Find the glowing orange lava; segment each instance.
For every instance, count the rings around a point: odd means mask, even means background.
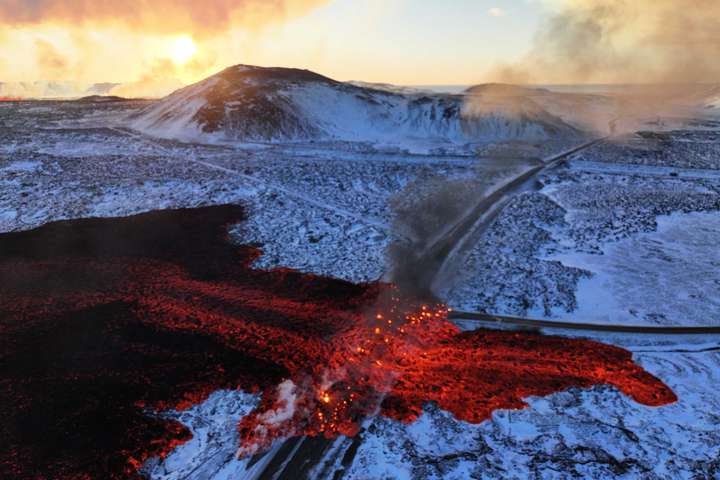
[[[676,400],[671,389],[633,363],[629,351],[595,342],[525,333],[484,330],[463,333],[447,320],[447,308],[400,296],[394,287],[377,283],[360,285],[283,269],[263,271],[250,268],[259,250],[227,242],[227,225],[245,218],[241,206],[224,206],[147,213],[133,217],[63,221],[29,231],[0,235],[0,409],[5,416],[0,433],[0,478],[113,479],[138,477],[137,468],[150,456],[163,456],[191,435],[182,425],[151,414],[156,410],[189,408],[220,388],[238,388],[263,394],[258,407],[240,422],[241,455],[261,451],[278,439],[293,435],[355,435],[367,416],[381,414],[408,423],[417,418],[426,402],[434,401],[460,419],[479,423],[500,408],[521,408],[528,396],[545,395],[572,387],[611,384],[644,405],[662,405]]]
[[[674,393],[654,377],[632,362],[631,354],[623,349],[595,342],[516,332],[481,330],[463,333],[447,319],[448,309],[442,305],[429,306],[402,299],[392,286],[387,286],[378,304],[384,313],[360,316],[355,326],[329,340],[329,356],[310,368],[298,371],[288,379],[293,390],[280,396],[276,388],[267,389],[257,409],[241,420],[241,456],[253,454],[268,448],[277,439],[293,435],[324,436],[331,439],[339,435],[353,436],[358,432],[361,422],[370,415],[380,414],[408,423],[418,418],[425,402],[433,401],[460,420],[476,423],[489,419],[495,409],[516,409],[526,406],[523,398],[546,395],[572,387],[590,387],[597,384],[612,385],[639,402],[651,406],[659,406],[676,401]],[[292,416],[283,415],[280,422],[276,413],[292,411]]]

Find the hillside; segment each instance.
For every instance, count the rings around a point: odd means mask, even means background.
[[[284,142],[333,140],[394,143],[421,142],[436,142],[460,144],[509,139],[539,140],[565,135],[578,135],[580,131],[532,102],[526,102],[513,109],[500,108],[476,109],[466,101],[468,96],[406,91],[375,87],[370,84],[342,83],[310,71],[286,68],[267,68],[239,65],[227,69],[202,81],[177,91],[131,117],[128,121],[133,128],[155,136],[185,140],[258,142]]]

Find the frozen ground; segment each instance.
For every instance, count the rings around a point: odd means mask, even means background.
[[[565,265],[592,272],[580,280],[576,291],[577,307],[569,316],[586,322],[607,323],[653,323],[667,325],[707,325],[720,323],[720,249],[717,244],[720,233],[720,213],[675,213],[657,218],[657,231],[637,235],[615,242],[608,242],[601,250],[602,254],[572,253],[559,254],[552,257]]]
[[[672,165],[650,167],[635,164],[624,144],[604,144],[581,153],[565,167],[546,173],[537,191],[524,193],[512,201],[471,251],[448,296],[450,303],[457,308],[515,315],[586,320],[613,317],[616,321],[664,323],[658,312],[668,316],[673,308],[659,306],[641,313],[629,303],[629,292],[620,306],[604,305],[614,311],[605,311],[584,303],[583,310],[578,312],[578,285],[582,285],[584,302],[591,293],[598,294],[599,275],[592,276],[594,270],[615,271],[612,288],[617,292],[633,283],[632,294],[643,298],[645,303],[652,303],[664,294],[658,287],[667,288],[680,269],[701,267],[709,286],[720,280],[720,271],[712,267],[712,255],[703,257],[702,249],[712,250],[713,237],[718,238],[717,220],[720,216],[720,178],[714,169],[695,169]],[[647,250],[657,240],[658,219],[674,214],[688,214],[705,211],[708,224],[704,230],[688,234],[677,228],[673,247],[655,246],[669,261],[649,264],[640,244]],[[691,318],[679,322],[702,323],[702,313],[717,317],[717,294],[715,289],[688,299],[677,313],[681,318],[694,312]],[[714,163],[705,166],[720,167],[720,137],[717,142],[700,144],[703,151],[713,145],[717,152]],[[709,261],[705,265],[693,266],[693,258],[686,257],[683,251],[695,253],[696,260],[702,264],[704,258]],[[621,250],[624,254],[615,270],[610,266]],[[638,285],[639,276],[655,269],[654,281],[646,275]],[[625,315],[616,318],[617,309],[625,310]],[[592,155],[596,160],[589,164],[585,159]],[[709,132],[700,138],[716,138]],[[680,131],[678,135],[682,140],[688,133]],[[695,246],[704,240],[706,247]]]
[[[481,160],[467,156],[408,155],[402,152],[386,153],[342,143],[294,145],[245,145],[235,148],[183,143],[150,138],[114,125],[118,116],[143,106],[143,101],[102,106],[57,102],[26,102],[1,106],[0,122],[10,128],[0,130],[0,232],[31,228],[52,220],[81,217],[125,215],[153,209],[242,202],[251,211],[249,221],[233,231],[240,241],[260,244],[266,254],[258,261],[258,267],[286,266],[356,281],[376,280],[385,270],[384,249],[393,236],[391,225],[392,212],[389,199],[401,195],[407,185],[454,179],[484,180],[484,172],[494,176],[508,165],[523,165],[544,149],[539,145],[525,144],[511,156]],[[501,143],[485,145],[489,150],[508,151]],[[561,148],[568,146],[557,139],[553,144]]]
[[[720,162],[717,155],[718,133],[716,129],[720,123],[712,122],[713,129],[695,129],[661,133],[643,132],[639,135],[630,137],[619,143],[601,145],[584,153],[581,158],[601,162],[670,167],[675,168],[710,169],[720,169]]]
[[[420,187],[460,181],[471,194],[508,167],[516,168],[568,145],[488,144],[481,149],[485,159],[447,155],[416,155],[368,150],[345,144],[223,147],[155,140],[114,126],[112,116],[144,106],[140,103],[99,106],[46,102],[0,105],[0,231],[23,230],[62,218],[124,215],[153,209],[241,202],[249,207],[250,220],[232,229],[233,239],[260,244],[265,252],[258,262],[261,267],[287,266],[357,281],[376,279],[385,271],[385,248],[394,237],[392,204],[428,197]],[[471,252],[447,298],[454,306],[503,313],[634,323],[717,324],[720,292],[720,261],[713,241],[720,237],[720,146],[716,132],[695,129],[593,148],[566,166],[546,174],[538,188],[511,201]],[[606,338],[602,339],[635,350],[635,359],[673,388],[681,400],[677,404],[655,409],[641,406],[604,386],[529,399],[530,409],[497,412],[492,421],[470,426],[429,404],[420,421],[408,427],[379,417],[368,424],[354,462],[343,478],[583,478],[720,479],[720,340],[716,338]],[[257,399],[239,391],[214,393],[207,401],[175,416],[191,428],[196,436],[163,461],[152,460],[145,470],[157,479],[238,478],[248,465],[235,459],[238,418],[247,413]],[[601,311],[590,302],[598,296],[609,299]]]

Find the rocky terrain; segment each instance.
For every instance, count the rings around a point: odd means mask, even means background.
[[[464,182],[470,197],[498,171],[532,163],[547,150],[560,151],[575,143],[575,138],[507,143],[507,137],[484,141],[480,155],[410,154],[402,149],[384,150],[342,140],[253,145],[231,142],[184,143],[173,139],[162,139],[127,128],[125,118],[144,119],[162,103],[140,101],[107,103],[27,102],[0,105],[0,231],[24,231],[57,219],[120,216],[164,208],[239,203],[247,208],[249,220],[231,228],[231,239],[258,245],[264,253],[256,262],[257,267],[289,267],[355,281],[376,280],[387,270],[386,248],[398,235],[393,225],[397,196],[409,203],[426,197],[445,182]],[[720,142],[712,124],[668,132],[632,136],[620,143],[602,143],[573,157],[566,165],[545,174],[531,190],[512,200],[473,248],[445,299],[458,308],[556,318],[653,324],[711,324],[720,317],[717,288],[720,283],[716,243],[720,205]],[[370,419],[364,426],[353,463],[342,467],[345,478],[584,478],[712,479],[720,476],[720,406],[716,394],[720,364],[717,338],[603,336],[596,339],[634,351],[634,360],[671,387],[680,401],[655,409],[634,402],[611,387],[597,386],[528,399],[529,409],[497,411],[491,419],[476,426],[459,420],[430,402],[418,421],[409,425],[385,418]],[[155,412],[181,420],[194,436],[164,459],[149,459],[143,470],[151,479],[234,478],[247,472],[247,462],[236,459],[239,436],[235,425],[259,400],[249,392],[222,389],[188,410]],[[599,297],[610,308],[600,312],[593,301]],[[312,78],[332,90],[334,82]]]

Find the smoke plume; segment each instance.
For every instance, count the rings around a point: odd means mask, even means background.
[[[169,59],[160,58],[155,60],[141,77],[137,81],[119,85],[115,87],[109,92],[110,94],[128,98],[161,98],[184,86],[178,79],[183,73],[194,72],[201,73],[211,67],[214,62],[214,57],[210,56],[202,59],[196,59],[185,65],[179,66],[175,64]]]
[[[500,158],[494,159],[486,158],[476,169],[459,178],[444,178],[440,175],[430,180],[412,182],[399,194],[390,201],[394,214],[393,229],[396,240],[390,244],[386,253],[389,270],[387,276],[403,294],[433,302],[437,300],[435,288],[440,272],[456,241],[453,230],[466,231],[461,225],[464,220],[473,218],[472,211],[477,204],[504,182],[528,168],[524,160]],[[449,238],[455,238],[452,242],[445,242]],[[491,168],[494,162],[496,169]]]
[[[496,74],[500,80],[512,83],[668,83],[681,84],[713,82],[720,80],[720,3],[716,0],[694,0],[690,3],[670,0],[562,0],[560,11],[545,21],[536,35],[534,45],[520,64],[503,66]]]
[[[560,9],[542,23],[529,52],[518,63],[498,66],[490,76],[496,81],[517,84],[637,84],[643,86],[618,90],[602,99],[578,95],[555,95],[535,98],[548,110],[581,129],[605,133],[617,133],[633,131],[650,121],[662,118],[681,118],[691,116],[699,106],[706,106],[714,91],[712,85],[720,80],[720,3],[716,0],[695,0],[690,3],[670,0],[552,0]]]

